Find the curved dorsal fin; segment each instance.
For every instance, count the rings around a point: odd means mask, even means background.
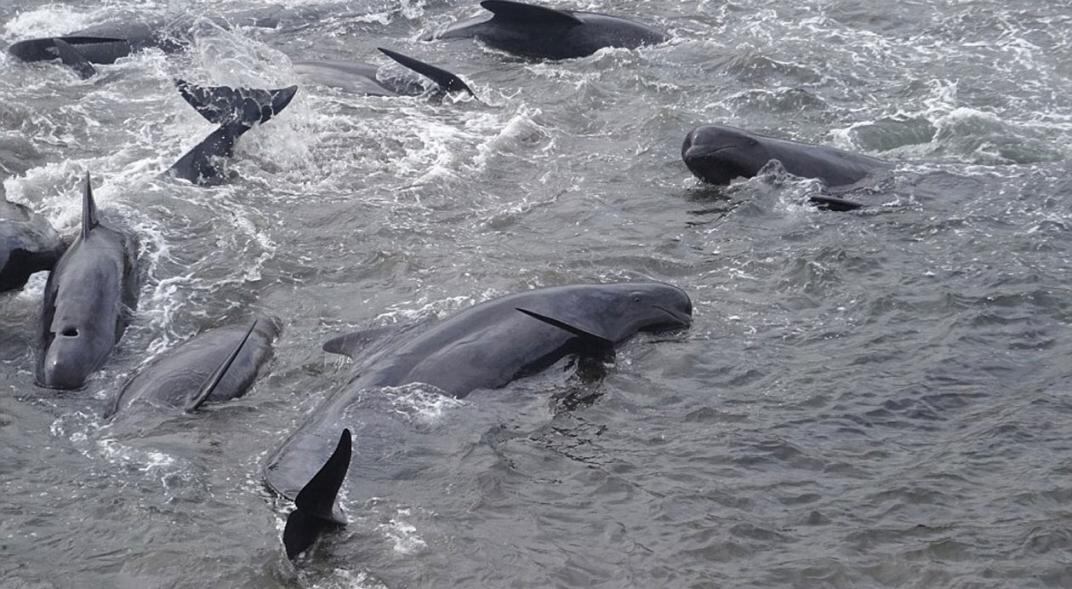
[[[575,16],[567,12],[546,7],[505,0],[486,0],[481,2],[481,6],[494,14],[493,20],[516,21],[520,24],[554,24],[568,26],[580,25],[584,23]]]
[[[91,186],[90,175],[88,170],[85,175],[85,179],[83,197],[82,239],[88,239],[91,230],[99,224],[96,206],[93,198]]]
[[[475,97],[475,95],[468,85],[456,75],[448,71],[420,61],[411,57],[380,47],[378,50],[400,64],[430,79],[440,86],[442,92],[464,91]]]
[[[249,338],[257,324],[257,320],[255,318],[238,344],[209,377],[205,381],[200,389],[189,396],[184,407],[185,413],[191,413],[199,408],[209,397],[238,356],[241,350]]]

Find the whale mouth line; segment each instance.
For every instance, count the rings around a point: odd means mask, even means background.
[[[653,307],[663,312],[673,318],[676,327],[687,327],[691,325],[691,316],[668,308],[654,303]]]
[[[700,150],[695,146],[691,146],[687,151],[686,149],[685,159],[702,159],[710,157],[720,152],[740,147],[736,145],[728,145],[709,150],[705,150],[701,153],[689,153]]]

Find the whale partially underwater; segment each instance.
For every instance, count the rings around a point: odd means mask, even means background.
[[[31,274],[52,269],[66,250],[67,245],[47,220],[36,214],[23,205],[9,202],[0,197],[0,292],[17,289],[25,285]]]
[[[524,57],[551,59],[564,59],[588,56],[605,47],[632,48],[665,42],[668,38],[664,33],[640,23],[621,17],[589,12],[564,10],[504,0],[485,0],[479,4],[493,15],[489,17],[484,15],[456,23],[432,37],[437,39],[475,38],[494,48]]]
[[[733,127],[721,125],[704,125],[691,130],[685,137],[682,147],[682,159],[692,174],[704,182],[719,185],[728,185],[734,178],[754,178],[769,161],[778,160],[787,172],[799,177],[820,179],[827,187],[841,187],[851,185],[877,173],[891,169],[894,165],[887,161],[830,147],[768,137]],[[811,199],[821,206],[837,210],[849,210],[863,207],[859,203],[831,196],[816,196]]]
[[[259,370],[271,358],[273,342],[280,332],[279,321],[270,317],[257,317],[247,325],[222,327],[206,331],[170,350],[128,381],[105,412],[105,418],[117,418],[121,415],[137,414],[139,409],[157,411],[178,411],[193,412],[206,403],[219,403],[243,396],[256,380]]]
[[[189,181],[198,185],[216,185],[226,181],[227,176],[223,161],[233,155],[235,145],[238,138],[257,125],[265,123],[289,104],[297,91],[297,85],[275,90],[223,87],[200,87],[179,79],[176,84],[184,99],[207,120],[220,126],[173,164],[166,173],[172,176]]]
[[[337,88],[351,93],[372,96],[417,96],[426,92],[424,85],[412,77],[384,76],[380,67],[371,64],[335,61],[293,61],[294,72],[304,81]],[[474,93],[463,80],[451,72],[397,52],[378,47],[379,51],[401,65],[433,81],[437,86],[437,95],[463,91],[475,97]]]
[[[35,378],[40,386],[58,389],[76,389],[81,387],[88,376],[102,365],[125,330],[137,301],[138,285],[136,265],[137,242],[133,236],[117,231],[100,223],[87,171],[83,192],[83,219],[80,233],[58,262],[47,280],[40,319]]]
[[[687,293],[671,285],[647,282],[598,285],[573,285],[533,290],[486,301],[438,322],[370,329],[336,337],[323,344],[325,351],[347,355],[356,362],[350,383],[327,398],[272,454],[262,472],[267,485],[282,496],[295,499],[296,509],[288,518],[283,540],[289,558],[307,549],[323,529],[346,522],[333,505],[350,463],[350,431],[362,417],[353,411],[363,394],[371,389],[421,382],[433,386],[455,397],[463,397],[476,389],[498,389],[519,378],[536,374],[571,354],[605,359],[615,347],[638,332],[682,328],[690,325],[692,306]]]

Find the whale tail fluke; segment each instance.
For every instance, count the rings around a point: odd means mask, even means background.
[[[438,85],[443,93],[449,93],[463,91],[476,98],[475,94],[467,84],[456,75],[448,71],[394,51],[383,48],[378,48],[379,51],[398,63],[430,79]]]
[[[324,465],[299,492],[295,499],[295,510],[288,515],[283,535],[283,542],[288,559],[292,559],[310,547],[324,530],[330,527],[346,524],[346,519],[336,507],[337,496],[350,465],[352,448],[352,437],[349,429],[344,429],[336,448]]]
[[[71,44],[60,38],[54,38],[54,46],[60,57],[62,63],[72,68],[83,79],[87,79],[95,75],[97,72],[85,55],[84,55]]]
[[[280,112],[292,101],[298,86],[269,90],[224,87],[200,87],[178,79],[176,85],[184,99],[196,110],[209,121],[221,126],[178,160],[169,170],[172,175],[200,185],[210,185],[222,182],[224,175],[216,160],[231,156],[237,139],[256,124],[263,124]]]

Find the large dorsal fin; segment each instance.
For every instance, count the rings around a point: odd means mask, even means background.
[[[91,230],[99,224],[97,214],[97,210],[92,193],[90,175],[87,170],[85,177],[83,196],[82,225],[82,240],[88,239]]]
[[[242,338],[232,351],[210,375],[206,379],[199,390],[188,396],[184,409],[185,412],[190,413],[198,409],[208,398],[218,385],[237,357],[257,325],[257,319],[254,320]]]
[[[613,355],[614,349],[614,342],[602,336],[583,329],[574,325],[562,321],[533,311],[522,308],[515,308],[520,312],[548,324],[563,330],[578,337],[586,348],[585,352],[594,355],[602,356]]]
[[[82,79],[87,79],[93,76],[97,73],[95,69],[84,55],[69,43],[60,38],[54,38],[54,44],[62,62],[76,71]]]
[[[312,545],[325,526],[334,524],[345,525],[345,518],[335,510],[336,498],[350,466],[352,447],[352,437],[349,429],[344,429],[335,450],[326,462],[300,491],[295,499],[296,509],[288,515],[283,535],[283,541],[288,558],[293,558]]]
[[[551,24],[567,26],[580,25],[584,22],[570,13],[546,7],[505,0],[486,0],[481,2],[481,6],[494,14],[493,20],[515,21],[521,24]]]
[[[371,344],[392,338],[400,334],[408,332],[414,328],[434,320],[430,318],[415,322],[390,325],[362,330],[349,333],[330,339],[323,344],[322,349],[327,352],[348,356],[353,359]]]
[[[377,49],[400,64],[432,80],[445,92],[465,91],[476,98],[475,94],[467,84],[456,75],[448,71],[420,61],[411,57],[381,47]]]

